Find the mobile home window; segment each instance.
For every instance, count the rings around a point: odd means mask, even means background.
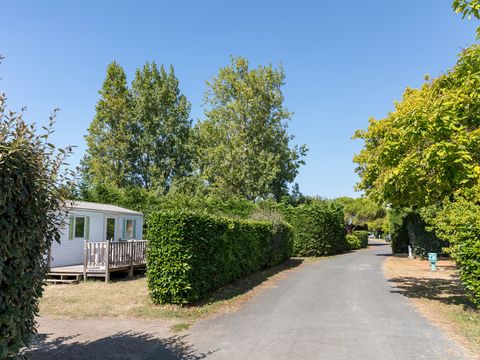
[[[85,217],[75,217],[75,238],[84,238],[85,236]]]
[[[133,238],[134,236],[134,230],[133,232],[134,226],[134,220],[129,219],[127,220],[126,221],[126,229],[125,227],[126,237],[129,238]]]

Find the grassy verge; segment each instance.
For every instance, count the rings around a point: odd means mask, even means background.
[[[443,329],[448,335],[466,348],[471,353],[473,358],[480,359],[480,311],[474,309],[468,302],[453,263],[447,260],[441,260],[438,264],[438,271],[432,272],[427,261],[394,256],[387,258],[384,264],[385,275],[395,287],[392,291],[397,292],[409,298],[414,305],[427,320]]]
[[[171,319],[183,321],[186,325],[200,318],[208,317],[217,313],[235,310],[253,296],[268,287],[294,269],[319,259],[305,258],[294,258],[280,265],[266,269],[224,287],[212,294],[211,298],[203,302],[192,306],[160,305],[152,305],[149,299],[145,276],[122,281],[113,281],[107,284],[100,281],[92,281],[82,282],[77,285],[51,285],[46,287],[40,303],[40,315],[58,318],[96,318],[100,317],[158,319]]]

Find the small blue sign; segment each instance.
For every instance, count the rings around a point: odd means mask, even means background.
[[[431,269],[432,271],[436,271],[437,253],[428,253],[428,259],[431,264]]]

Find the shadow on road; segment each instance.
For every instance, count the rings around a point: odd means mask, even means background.
[[[227,300],[245,293],[259,285],[270,278],[283,271],[295,268],[303,263],[304,259],[300,258],[292,258],[279,265],[267,268],[248,276],[245,278],[237,280],[232,283],[225,286],[214,292],[210,298],[197,304],[192,305],[193,307],[204,305],[213,301]]]
[[[422,298],[439,301],[443,303],[450,304],[464,305],[468,307],[471,305],[468,301],[463,288],[459,281],[453,281],[450,279],[428,278],[408,277],[397,277],[388,280],[389,282],[394,283],[395,287],[391,292],[401,294],[410,298]]]
[[[74,339],[78,336],[73,336],[49,339],[47,334],[39,334],[35,337],[32,347],[22,354],[22,358],[26,360],[68,359],[72,360],[79,359],[115,359],[152,360],[156,359],[167,360],[196,360],[205,358],[217,350],[206,353],[198,353],[194,347],[186,342],[187,335],[181,336],[174,336],[164,339],[160,339],[150,334],[130,332],[120,332],[114,335],[93,341],[81,342]]]

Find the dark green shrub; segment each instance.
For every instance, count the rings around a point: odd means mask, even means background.
[[[444,254],[443,248],[448,247],[448,242],[443,241],[436,236],[434,232],[428,231],[426,230],[427,224],[422,219],[420,215],[416,212],[411,212],[405,216],[404,221],[408,234],[410,244],[413,246],[413,253],[417,256],[424,258],[426,258],[428,252],[435,252],[439,254]]]
[[[399,211],[395,211],[391,210],[388,215],[389,219],[389,224],[391,240],[391,245],[393,253],[408,253],[409,237],[408,232],[404,218],[406,213]]]
[[[347,234],[346,236],[346,240],[350,249],[352,250],[356,250],[361,248],[361,243],[360,239],[356,236],[352,234]]]
[[[155,303],[187,304],[203,299],[213,290],[267,266],[272,266],[283,262],[290,258],[292,251],[292,227],[284,222],[275,224],[268,222],[222,218],[205,214],[167,211],[154,213],[148,219],[147,239],[150,241],[147,256],[147,276],[151,299]]]
[[[360,240],[361,248],[365,248],[368,246],[368,242],[369,232],[364,230],[356,230],[351,233],[354,235]]]
[[[5,99],[0,95],[0,271],[0,359],[15,355],[24,346],[28,346],[35,329],[35,316],[38,312],[38,300],[42,294],[42,288],[46,273],[46,261],[44,256],[52,241],[60,239],[58,230],[61,220],[58,214],[63,203],[62,198],[67,189],[62,186],[64,178],[60,169],[64,158],[69,151],[62,150],[57,156],[54,152],[54,146],[46,142],[48,135],[53,131],[54,117],[53,115],[46,135],[38,136],[34,127],[26,124],[19,115],[5,115]]]
[[[395,216],[390,222],[390,227],[393,253],[408,253],[408,245],[412,245],[413,254],[417,256],[425,258],[428,252],[435,252],[439,254],[444,254],[443,248],[447,247],[449,242],[443,241],[436,236],[434,232],[426,230],[427,225],[418,212],[408,210],[403,212],[397,212]]]
[[[293,226],[294,232],[294,256],[317,256],[330,255],[349,250],[345,232],[343,208],[334,202],[317,200],[307,204],[303,204],[296,207],[287,207],[285,210],[286,219]]]

